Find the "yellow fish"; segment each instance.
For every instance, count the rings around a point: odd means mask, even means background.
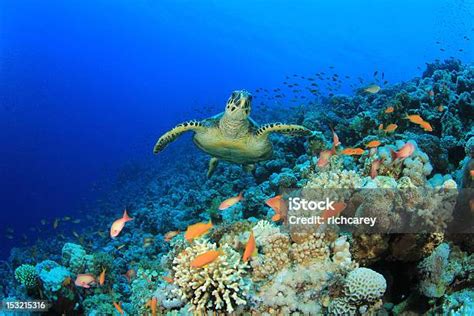
[[[371,85],[367,87],[363,90],[366,92],[373,94],[377,93],[381,90],[380,86],[376,85]]]
[[[194,239],[203,235],[207,233],[213,226],[212,222],[210,221],[207,223],[201,222],[188,226],[188,227],[184,235],[185,239],[190,242]]]

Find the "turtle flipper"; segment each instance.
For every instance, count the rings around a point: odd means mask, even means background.
[[[281,133],[290,136],[308,136],[312,134],[311,130],[310,130],[303,126],[299,125],[290,124],[276,123],[269,123],[271,124],[266,124],[260,127],[256,132],[256,136],[266,136],[270,133],[274,132],[277,133]]]
[[[209,162],[208,172],[207,173],[207,177],[210,178],[214,172],[219,162],[217,158],[213,157],[212,157]]]
[[[163,150],[167,145],[175,140],[184,133],[188,131],[198,131],[204,128],[204,127],[200,122],[196,121],[190,121],[179,124],[175,127],[161,136],[155,145],[153,150],[154,154],[156,154]]]

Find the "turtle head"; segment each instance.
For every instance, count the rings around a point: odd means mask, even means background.
[[[251,107],[252,95],[248,92],[244,90],[235,90],[231,95],[227,102],[225,113],[225,115],[232,119],[237,120],[243,120],[247,119],[251,111]]]

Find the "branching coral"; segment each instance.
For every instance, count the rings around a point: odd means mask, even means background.
[[[278,233],[269,236],[264,239],[262,247],[263,252],[255,257],[251,262],[253,272],[252,276],[254,280],[263,280],[288,266],[290,262],[289,252],[290,248],[290,240],[288,236],[282,233]]]
[[[36,270],[34,266],[28,264],[24,264],[20,266],[15,270],[15,277],[25,288],[30,289],[35,288],[38,284],[38,275]]]
[[[187,248],[176,257],[173,262],[174,278],[174,282],[179,288],[175,290],[182,300],[186,300],[190,303],[192,311],[203,312],[210,310],[231,313],[235,311],[239,305],[244,305],[247,301],[247,296],[250,285],[250,281],[245,277],[247,264],[242,263],[239,254],[227,245],[223,245],[220,249],[221,253],[216,260],[200,268],[195,268],[191,267],[190,263],[196,256],[204,253],[210,250],[216,250],[216,245],[211,243],[204,239],[195,241],[195,243]]]

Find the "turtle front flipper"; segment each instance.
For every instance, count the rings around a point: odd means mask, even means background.
[[[214,172],[219,162],[217,158],[213,157],[212,157],[209,162],[208,172],[207,173],[207,177],[210,178]]]
[[[200,122],[196,121],[189,121],[180,124],[175,127],[161,136],[155,145],[153,150],[154,154],[156,154],[163,150],[167,145],[175,140],[184,133],[188,131],[192,131],[197,132],[205,128]]]
[[[277,133],[281,133],[290,136],[308,136],[312,134],[311,130],[310,130],[303,126],[299,125],[290,124],[276,123],[270,123],[262,126],[255,132],[256,136],[266,136],[270,133],[274,132]]]

